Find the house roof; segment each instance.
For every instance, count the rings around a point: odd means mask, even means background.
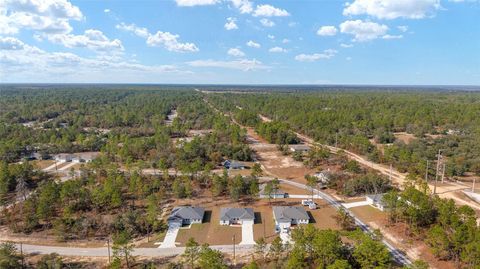
[[[231,167],[244,167],[247,166],[243,163],[238,161],[232,160],[226,160],[223,164],[223,165],[227,165]]]
[[[383,199],[384,194],[382,192],[381,194],[377,194],[367,195],[368,198],[372,199],[374,203],[384,204]]]
[[[311,148],[307,145],[303,144],[292,144],[294,145],[290,145],[289,147],[294,150],[308,150]]]
[[[254,220],[254,212],[252,208],[221,208],[220,215],[220,220],[224,220],[224,221],[233,219],[248,220]]]
[[[294,219],[299,220],[311,219],[310,218],[306,211],[303,207],[299,206],[273,206],[273,211],[275,219],[279,222],[290,222]]]
[[[179,207],[175,207],[172,211],[168,219],[168,221],[182,220],[187,219],[203,219],[205,209],[201,207],[181,206]]]

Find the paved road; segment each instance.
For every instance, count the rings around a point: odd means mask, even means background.
[[[373,234],[373,230],[354,215],[349,209],[344,207],[341,203],[329,195],[317,189],[313,189],[315,195],[316,194],[326,201],[335,208],[338,209],[342,208],[352,216],[355,220],[356,225],[366,233]],[[410,259],[404,254],[384,239],[383,238],[382,242],[389,250],[393,257],[395,261],[401,264],[407,265],[411,264]],[[281,182],[303,189],[307,190],[311,192],[311,188],[304,184],[288,180],[283,179],[279,179]],[[296,133],[298,137],[306,142],[306,143],[320,145],[308,137],[298,133]],[[233,119],[230,115],[225,115],[230,118],[233,122],[241,127],[246,128],[245,126],[241,125]],[[262,115],[258,115],[262,120],[268,122],[272,120]],[[221,114],[221,112],[209,103],[204,98],[204,101],[216,111]],[[362,160],[370,163],[370,161],[365,160],[361,157],[351,152],[352,156],[358,157]],[[330,150],[335,150],[335,153],[341,149],[328,146]],[[263,177],[260,179],[272,180],[274,177]],[[389,172],[390,175],[390,169]],[[393,178],[393,172],[392,175]]]
[[[62,256],[102,257],[108,257],[108,250],[106,246],[101,248],[100,247],[94,248],[69,247],[45,246],[24,244],[20,247],[20,244],[16,244],[17,250],[21,247],[24,253],[31,254],[45,254],[56,253]],[[133,255],[137,256],[154,257],[162,257],[182,254],[186,248],[182,247],[176,247],[174,248],[134,248]],[[253,245],[236,245],[234,250],[238,253],[247,253],[253,251]],[[209,246],[213,249],[215,249],[225,253],[233,253],[233,245],[218,245],[216,246]]]
[[[355,220],[356,225],[360,227],[364,232],[371,234],[374,232],[370,227],[359,219],[347,208],[346,208],[339,202],[329,195],[317,189],[314,189],[314,192],[321,197],[331,205],[335,208],[338,209],[342,208],[352,216]],[[401,264],[406,265],[412,264],[411,263],[410,259],[402,252],[385,240],[382,240],[382,243],[388,248],[392,255],[395,261]],[[280,182],[294,186],[300,188],[307,190],[312,190],[307,185],[288,180],[283,179],[279,179]],[[274,178],[270,177],[262,177],[262,179],[268,179],[270,180]]]
[[[328,145],[323,144],[316,142],[311,138],[307,136],[300,133],[294,131],[295,134],[305,143],[309,145],[314,145],[323,147],[328,149],[330,152],[335,153],[342,151],[350,158],[367,167],[369,167],[387,176],[391,177],[392,181],[397,184],[399,188],[403,188],[405,179],[407,174],[398,171],[385,165],[372,162],[365,157],[344,149]],[[467,205],[475,209],[480,210],[480,204],[470,201],[463,199],[455,195],[455,192],[459,192],[467,188],[463,185],[458,183],[454,183],[450,182],[448,186],[437,186],[437,194],[442,198],[453,199],[457,204],[462,205]],[[259,115],[262,121],[269,122],[272,120],[263,115]],[[429,187],[432,191],[434,187],[433,184],[429,183]]]

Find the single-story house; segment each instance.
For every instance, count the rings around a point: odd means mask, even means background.
[[[383,198],[384,194],[374,194],[372,195],[367,195],[366,197],[366,201],[372,206],[379,209],[379,210],[384,211],[386,207],[386,205],[383,200]]]
[[[276,226],[275,228],[277,232],[284,231],[288,231],[292,225],[304,224],[308,224],[310,219],[309,215],[303,207],[299,206],[273,206],[273,213],[275,221]]]
[[[63,154],[58,154],[54,156],[55,161],[64,162],[71,162],[74,157],[72,154],[68,154],[62,153]]]
[[[25,155],[25,159],[30,160],[47,160],[51,158],[48,154],[44,153],[34,152],[30,154],[26,156]]]
[[[101,154],[98,152],[83,152],[85,153],[81,153],[80,156],[81,162],[83,162],[87,163],[91,162],[99,156]]]
[[[225,160],[227,161],[223,162],[223,166],[227,169],[245,169],[247,166],[241,162],[230,160]]]
[[[310,150],[310,147],[308,145],[302,144],[295,144],[293,145],[289,145],[289,148],[291,152],[306,152]]]
[[[174,208],[171,213],[167,220],[168,224],[172,224],[173,223],[183,225],[187,225],[195,223],[202,223],[204,217],[205,209],[201,207],[181,206]]]
[[[80,156],[78,156],[74,155],[71,160],[73,163],[78,163],[82,162],[82,160]]]
[[[253,224],[254,222],[255,217],[254,212],[252,208],[221,208],[220,215],[220,224],[223,225],[242,224],[249,223]]]

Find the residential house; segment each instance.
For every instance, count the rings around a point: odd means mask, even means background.
[[[284,232],[288,231],[292,225],[305,224],[309,223],[310,218],[308,214],[304,208],[300,206],[274,206],[273,211],[275,222],[275,228],[277,232]]]
[[[387,206],[383,200],[383,198],[384,194],[375,194],[371,195],[367,195],[366,197],[366,200],[369,204],[370,205],[382,211],[384,211]]]
[[[253,224],[255,219],[254,212],[252,208],[221,208],[220,215],[220,224],[223,225],[245,224],[249,223]]]
[[[244,169],[248,167],[244,164],[244,163],[236,161],[230,160],[225,160],[227,161],[223,162],[223,166],[227,169]]]
[[[289,148],[291,152],[307,152],[311,149],[310,148],[308,145],[302,144],[295,144],[293,145],[289,145]]]
[[[72,154],[61,153],[63,154],[58,154],[54,156],[55,161],[60,162],[71,162],[74,157]]]
[[[174,208],[171,213],[167,220],[167,221],[169,225],[174,224],[185,225],[189,225],[195,223],[202,223],[204,217],[205,209],[201,207],[181,206]]]

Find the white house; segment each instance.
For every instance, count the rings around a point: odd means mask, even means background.
[[[167,220],[168,224],[174,224],[187,225],[195,223],[202,223],[204,216],[204,212],[205,212],[204,208],[200,207],[182,206],[178,206],[180,207],[175,207],[172,211],[168,219]]]
[[[254,212],[252,208],[221,208],[220,215],[220,225],[224,225],[245,224],[249,223],[253,224],[255,219]]]
[[[371,206],[376,208],[382,211],[384,211],[386,207],[386,205],[383,200],[383,198],[384,194],[375,194],[373,195],[368,195],[366,196],[366,200]]]
[[[63,162],[71,162],[74,156],[70,154],[68,154],[62,153],[64,154],[59,154],[55,155],[54,159],[56,160],[54,161]]]
[[[310,147],[308,145],[302,144],[292,144],[294,145],[289,145],[289,148],[291,152],[306,152],[310,150]]]
[[[310,219],[309,215],[303,207],[299,206],[274,206],[273,211],[275,222],[275,228],[277,232],[284,232],[289,231],[292,225],[304,224],[308,224]]]

